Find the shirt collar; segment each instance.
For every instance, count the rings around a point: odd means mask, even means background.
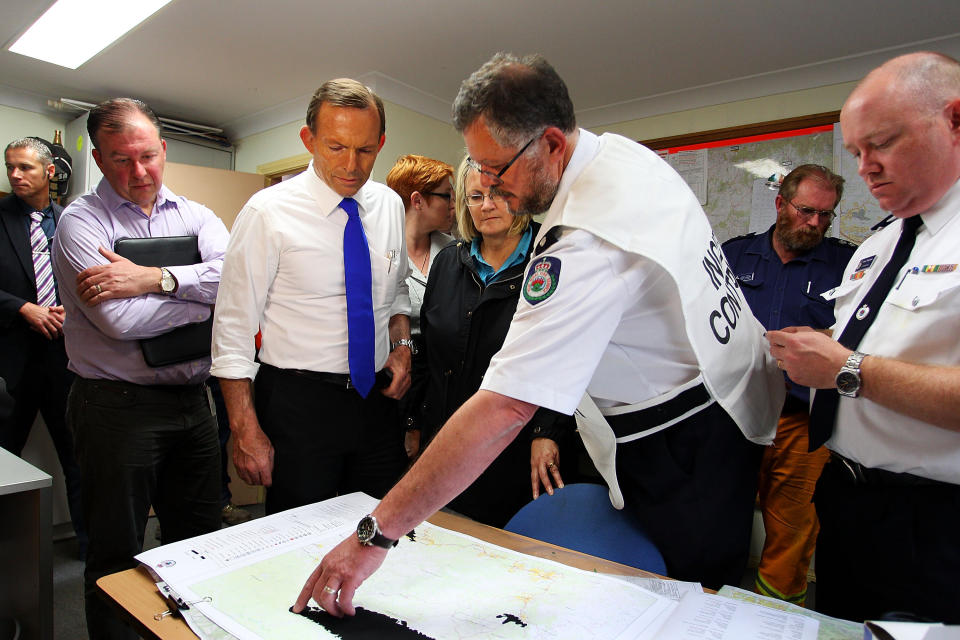
[[[304,179],[307,190],[317,203],[323,216],[328,216],[338,209],[340,204],[344,197],[338,194],[316,173],[312,159],[304,173]],[[372,209],[371,196],[366,182],[352,197],[358,203],[361,214]]]
[[[16,199],[23,214],[29,217],[35,210],[24,201],[17,196]],[[46,207],[39,210],[43,214],[45,218],[53,216],[53,204],[51,200]]]
[[[956,215],[960,214],[960,180],[957,180],[946,192],[937,203],[921,215],[925,227],[931,235],[935,235],[941,229]]]
[[[493,276],[517,264],[521,264],[526,259],[526,255],[530,245],[530,238],[532,234],[532,225],[528,225],[527,229],[523,233],[516,247],[500,268],[494,271],[492,267],[483,258],[480,252],[480,243],[482,238],[478,236],[471,241],[470,254],[476,262],[481,276],[487,284]]]
[[[599,152],[600,140],[596,134],[581,128],[578,138],[569,162],[563,171],[558,187],[557,193],[554,199],[554,203],[562,202],[566,193],[588,164]],[[553,226],[555,219],[562,215],[563,207],[551,205],[545,216],[541,229],[548,229]]]
[[[104,177],[100,181],[96,188],[96,192],[111,213],[115,212],[122,208],[137,212],[141,215],[146,215],[138,205],[120,196],[113,188],[109,181]],[[156,200],[153,210],[158,211],[163,209],[171,205],[176,206],[176,196],[163,183],[157,193]]]

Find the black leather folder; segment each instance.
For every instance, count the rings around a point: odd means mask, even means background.
[[[213,316],[206,321],[183,325],[163,334],[140,341],[141,349],[146,363],[152,367],[161,367],[210,356]],[[142,266],[161,267],[196,264],[202,261],[196,236],[175,236],[171,237],[133,238],[120,239],[115,242],[114,252]]]

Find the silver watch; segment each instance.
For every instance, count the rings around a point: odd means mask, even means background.
[[[858,397],[862,385],[860,369],[862,360],[868,355],[855,350],[848,358],[843,366],[837,374],[835,380],[838,393],[843,396],[854,398]]]
[[[412,339],[404,338],[396,341],[391,344],[391,351],[395,349],[399,346],[405,346],[409,348],[411,352],[411,355],[417,355],[418,351],[414,342]]]

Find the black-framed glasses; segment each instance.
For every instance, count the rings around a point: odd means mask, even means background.
[[[476,193],[466,194],[466,203],[468,207],[473,208],[482,207],[485,198],[490,200],[494,206],[499,207],[503,206],[505,202],[504,196],[498,193],[492,194]]]
[[[800,215],[805,220],[810,220],[814,215],[818,215],[821,219],[825,218],[829,221],[832,221],[836,216],[836,212],[833,210],[822,210],[803,205],[798,205],[791,201],[788,201]]]
[[[523,146],[513,158],[509,161],[496,173],[483,169],[482,165],[470,157],[467,157],[467,162],[470,167],[482,174],[490,177],[502,183],[502,177],[506,172],[536,140],[537,140],[544,134],[540,133]]]
[[[449,192],[445,193],[437,192],[425,192],[425,195],[428,195],[440,197],[448,201],[449,203],[453,194]]]

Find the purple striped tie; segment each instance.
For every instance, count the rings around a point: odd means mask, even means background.
[[[41,221],[44,214],[38,210],[31,213],[30,237],[37,292],[37,305],[47,307],[56,306],[56,296],[48,240],[41,226]]]

